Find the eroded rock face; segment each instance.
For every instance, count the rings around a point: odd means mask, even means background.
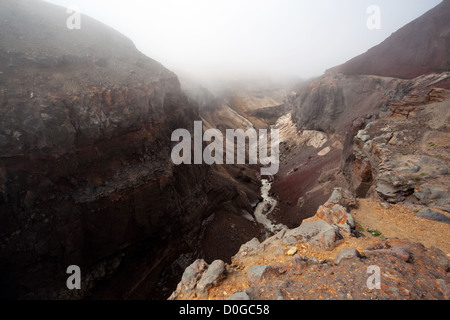
[[[199,246],[202,223],[224,198],[209,199],[207,194],[219,191],[219,183],[211,184],[212,174],[208,166],[174,166],[171,161],[171,133],[178,128],[192,129],[195,120],[200,120],[197,108],[181,91],[177,77],[158,63],[139,53],[129,39],[84,16],[82,30],[71,32],[65,28],[66,11],[50,4],[26,1],[6,1],[1,4],[0,83],[0,253],[0,296],[14,298],[80,298],[89,296],[115,298],[146,298],[165,266],[184,252],[194,252]],[[71,265],[79,265],[82,271],[82,291],[69,292],[66,287],[66,268]],[[231,186],[227,189],[231,196],[240,192]],[[116,280],[98,285],[100,281],[111,279],[114,274]],[[13,35],[18,33],[22,35],[18,41]]]
[[[428,98],[412,108],[413,112],[407,117],[400,117],[393,112],[391,116],[369,123],[364,129],[359,131],[354,140],[354,161],[349,163],[352,186],[359,197],[375,196],[384,201],[395,203],[407,201],[426,206],[435,206],[443,210],[449,210],[448,203],[449,194],[447,168],[449,167],[448,158],[448,145],[449,129],[446,122],[449,118],[448,107],[448,98],[442,98],[446,95],[440,90],[441,101],[430,103]],[[434,89],[428,92],[434,93]]]
[[[281,144],[281,149],[285,155],[279,171],[272,189],[281,196],[280,209],[283,213],[278,220],[291,228],[303,219],[308,218],[314,215],[318,207],[324,203],[334,187],[340,187],[349,188],[348,182],[354,186],[357,196],[365,197],[372,185],[374,179],[370,162],[360,159],[355,159],[354,147],[354,138],[367,124],[390,113],[390,102],[402,100],[412,89],[413,85],[405,80],[384,77],[366,76],[325,75],[312,81],[298,90],[296,96],[289,99],[288,104],[292,111],[292,121],[297,127],[299,137],[308,137],[313,131],[316,138],[326,137],[326,139],[314,139],[319,144],[306,144],[300,147]],[[361,138],[366,140],[370,138],[365,132],[360,132]],[[293,172],[287,171],[285,167],[290,168]]]
[[[393,90],[400,80],[380,77],[360,76],[324,75],[302,87],[297,94],[290,102],[292,109],[292,119],[297,125],[299,129],[315,130],[327,133],[345,133],[354,120],[369,114],[378,113],[383,106],[383,93]]]

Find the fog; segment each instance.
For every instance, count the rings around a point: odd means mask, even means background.
[[[307,78],[321,75],[326,69],[341,64],[381,42],[398,29],[421,15],[438,4],[442,0],[315,0],[139,0],[47,0],[64,7],[77,6],[83,14],[90,16],[112,27],[132,39],[139,50],[174,71],[198,77],[234,77],[260,75],[279,77],[288,76]],[[368,28],[368,21],[374,17],[372,11],[367,11],[372,4],[378,7],[379,13],[376,28]]]

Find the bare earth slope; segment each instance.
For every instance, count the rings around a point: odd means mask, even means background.
[[[358,232],[360,219],[365,223],[366,205],[360,203],[359,212],[355,220],[343,205],[355,206],[355,200],[344,196],[348,192],[336,191],[312,219],[305,220],[299,228],[284,230],[261,243],[255,239],[241,247],[239,253],[232,258],[232,263],[216,268],[221,263],[217,260],[209,266],[199,259],[186,270],[176,290],[170,299],[293,300],[320,300],[324,299],[343,300],[412,300],[427,299],[446,300],[450,298],[450,260],[442,250],[434,246],[429,247],[404,239],[395,238],[406,233],[391,233],[392,238],[381,239],[366,232]],[[371,276],[374,270],[379,270],[379,282],[373,282]]]
[[[443,2],[419,18],[400,29],[379,45],[372,48],[365,53],[352,59],[344,64],[331,69],[329,73],[343,73],[349,75],[374,75],[387,76],[407,79],[411,79],[421,75],[436,72],[450,71],[450,22],[448,18],[450,14],[450,0],[444,0]],[[448,81],[445,88],[448,88]]]
[[[321,299],[446,300],[450,299],[450,213],[449,92],[445,89],[449,82],[448,47],[450,1],[446,1],[400,30],[383,44],[343,66],[338,67],[303,86],[286,102],[292,114],[278,123],[282,135],[280,172],[275,178],[272,191],[279,201],[273,217],[277,222],[286,221],[287,228],[261,242],[254,239],[242,246],[228,264],[218,260],[208,264],[199,259],[188,267],[170,299],[292,300],[305,299]],[[375,283],[371,274],[379,276]]]

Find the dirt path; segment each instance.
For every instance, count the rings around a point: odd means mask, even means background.
[[[410,239],[412,241],[421,243],[428,248],[433,246],[440,249],[450,257],[450,225],[443,223],[427,220],[416,216],[414,212],[400,205],[394,205],[389,209],[385,209],[377,202],[364,199],[358,199],[358,208],[351,211],[358,228],[377,230],[381,232],[381,237],[390,238]],[[448,213],[442,212],[448,216],[450,216]]]

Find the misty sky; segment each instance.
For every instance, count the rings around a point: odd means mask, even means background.
[[[47,0],[65,7],[72,5],[78,6],[81,12],[105,23],[132,39],[140,51],[176,72],[183,71],[197,76],[212,75],[233,75],[261,73],[267,75],[293,75],[305,78],[321,75],[326,69],[342,63],[364,52],[381,42],[398,29],[421,15],[441,2],[440,0],[226,0]],[[366,12],[369,5],[376,5],[380,8],[381,18],[381,29],[371,30],[367,27],[367,21],[370,15]]]

